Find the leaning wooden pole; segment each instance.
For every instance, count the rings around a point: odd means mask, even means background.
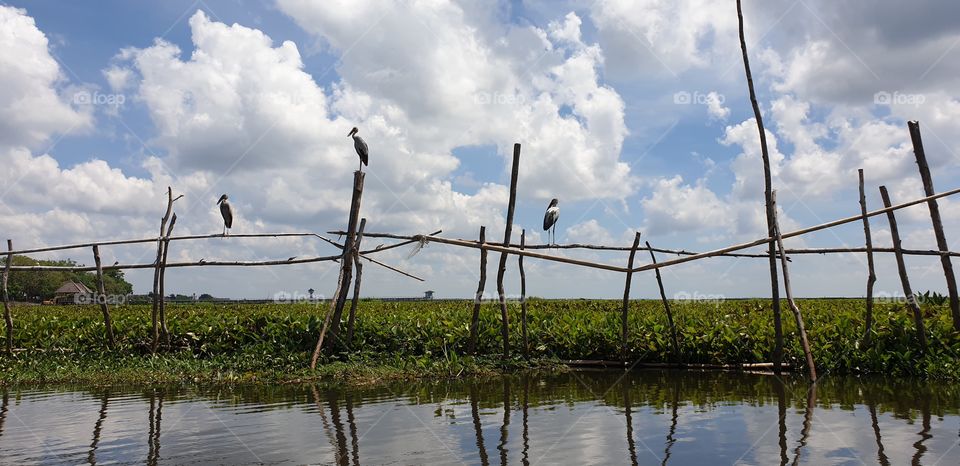
[[[815,365],[804,324],[801,312],[793,297],[792,289],[790,284],[788,264],[784,250],[783,241],[780,234],[779,223],[776,215],[774,215],[774,222],[777,247],[780,253],[781,267],[783,278],[784,288],[789,306],[794,316],[800,338],[802,349],[803,349],[809,376],[811,382],[816,382],[817,376]],[[771,199],[775,209],[776,206],[776,191],[773,191]]]
[[[365,174],[359,170],[354,173],[354,180],[350,211],[348,222],[347,236],[342,253],[340,278],[337,292],[332,298],[333,311],[328,313],[328,318],[325,322],[324,328],[319,338],[311,363],[311,368],[315,368],[317,358],[321,349],[325,346],[327,351],[332,353],[336,345],[341,320],[352,277],[352,258],[355,250],[356,234],[359,221],[359,215],[363,191],[364,178]],[[325,332],[329,331],[329,338],[325,338]]]
[[[864,181],[864,174],[863,169],[858,169],[859,183],[859,199],[863,221],[867,259],[868,273],[866,288],[866,296],[865,321],[863,341],[866,345],[870,342],[873,322],[873,291],[876,280],[877,280],[875,272],[872,240],[869,219],[866,215],[867,210]]]
[[[621,310],[621,349],[620,354],[621,360],[625,365],[627,360],[629,329],[628,325],[629,309],[630,293],[632,278],[632,270],[635,257],[640,242],[641,232],[636,232],[634,241],[629,255]]]
[[[523,265],[523,255],[518,255],[518,267],[520,276],[521,292],[520,300],[521,302],[521,327],[523,350],[524,358],[529,358],[529,345],[527,321],[527,314],[528,306],[526,298],[526,284],[525,273]],[[521,233],[520,248],[522,251],[525,246],[525,229],[522,229]]]
[[[503,359],[509,358],[510,354],[509,333],[509,319],[506,298],[503,283],[505,273],[508,254],[502,251],[499,264],[497,279],[497,287],[501,312],[501,337],[503,341]],[[517,186],[521,145],[517,143],[514,145],[508,207],[503,244],[505,248],[510,246],[517,193]]]
[[[932,178],[925,154],[918,121],[909,121],[908,125],[916,159],[921,177],[925,195],[929,197],[935,194]],[[950,257],[943,254],[940,258],[947,286],[954,330],[960,332],[960,300],[957,283]],[[943,225],[937,200],[929,200],[928,206],[934,232],[939,250],[946,253],[949,249],[949,245],[945,237]]]
[[[472,355],[476,354],[478,335],[479,316],[482,302],[486,279],[487,259],[487,249],[480,248],[480,261],[479,280],[478,287],[473,304],[472,314],[469,328],[470,334],[468,344],[467,352]],[[479,243],[482,246],[485,242],[485,226],[480,226]]]
[[[356,242],[352,258],[356,272],[353,288],[353,295],[349,312],[347,326],[347,335],[345,340],[348,348],[352,348],[352,345],[356,315],[360,294],[360,290],[362,275],[362,262],[360,261],[359,250],[362,240],[366,222],[366,218],[362,218],[359,225]]]
[[[903,291],[908,303],[912,310],[915,322],[916,332],[917,338],[922,350],[926,353],[927,345],[924,324],[921,311],[912,290],[909,280],[901,248],[901,243],[896,220],[895,215],[893,211],[888,211],[887,216],[891,232],[893,244]],[[889,208],[891,204],[889,195],[886,186],[880,186],[881,196],[885,207]]]
[[[774,234],[774,218],[775,214],[772,203],[772,179],[768,149],[761,112],[756,95],[749,63],[747,48],[744,32],[744,23],[742,11],[741,0],[737,0],[737,10],[739,26],[739,37],[750,98],[758,128],[764,173],[766,216],[768,231],[768,237],[772,238]],[[775,252],[776,248],[772,241],[768,246],[771,286],[772,308],[774,316],[775,338],[775,345],[773,357],[774,371],[779,374],[783,348],[783,337],[779,293],[779,287]]]
[[[112,321],[107,301],[100,254],[98,244],[92,247],[96,269],[97,289],[99,295],[97,300],[100,306],[103,315],[105,327],[105,331],[107,338],[109,348],[113,349],[115,346],[115,339],[113,330]]]
[[[10,269],[13,257],[13,248],[11,239],[7,239],[8,252],[4,269],[2,280],[2,288],[4,308],[4,314],[6,341],[5,346],[7,354],[12,354],[13,350],[13,323],[9,300],[8,281],[9,281]]]
[[[679,362],[680,354],[676,329],[673,318],[672,312],[668,300],[666,296],[661,274],[659,269],[654,269],[657,282],[661,298],[668,320],[669,329],[671,334],[671,338],[673,354],[673,358],[675,362]],[[645,242],[653,264],[657,263],[654,252],[649,242]]]

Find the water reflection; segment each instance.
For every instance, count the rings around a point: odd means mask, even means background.
[[[5,389],[0,398],[0,458],[9,463],[88,463],[129,462],[155,465],[191,462],[234,463],[314,462],[353,465],[380,463],[464,462],[477,464],[586,463],[674,464],[733,463],[756,464],[823,464],[867,461],[882,464],[960,464],[960,448],[953,449],[960,426],[958,386],[829,377],[811,386],[802,380],[743,374],[656,372],[591,372],[573,375],[532,375],[474,380],[425,382],[348,390],[333,384],[295,386],[175,387],[88,389],[74,387]],[[164,417],[170,426],[160,435]]]

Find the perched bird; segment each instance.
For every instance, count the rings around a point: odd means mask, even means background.
[[[358,127],[353,127],[347,136],[353,138],[354,142],[355,149],[359,157],[361,163],[360,168],[361,172],[363,167],[368,165],[368,157],[369,153],[367,144],[365,142],[361,137],[357,135],[358,131]]]
[[[224,223],[224,227],[223,234],[225,237],[228,233],[228,229],[232,228],[233,218],[233,213],[232,208],[228,200],[227,194],[223,194],[219,199],[217,203],[220,205],[220,211],[223,218]]]
[[[555,244],[555,231],[560,212],[558,205],[558,199],[554,198],[551,201],[545,213],[543,224],[544,231],[552,231],[552,241],[549,241],[549,244]],[[548,233],[548,239],[550,236]]]

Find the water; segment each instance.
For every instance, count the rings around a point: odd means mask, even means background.
[[[633,372],[598,372],[399,384],[361,389],[312,385],[205,387],[194,386],[105,388],[75,387],[11,388],[3,392],[0,410],[0,462],[7,464],[42,463],[227,464],[231,463],[416,464],[751,464],[960,464],[960,386],[938,383],[900,382],[827,376],[812,392],[801,379],[716,372]]]

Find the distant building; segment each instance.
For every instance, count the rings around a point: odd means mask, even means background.
[[[424,292],[424,299],[429,300],[433,299],[434,297],[434,292],[433,290],[429,290]]]
[[[88,302],[92,302],[93,291],[83,284],[72,281],[68,281],[55,291],[54,304],[76,304]]]

